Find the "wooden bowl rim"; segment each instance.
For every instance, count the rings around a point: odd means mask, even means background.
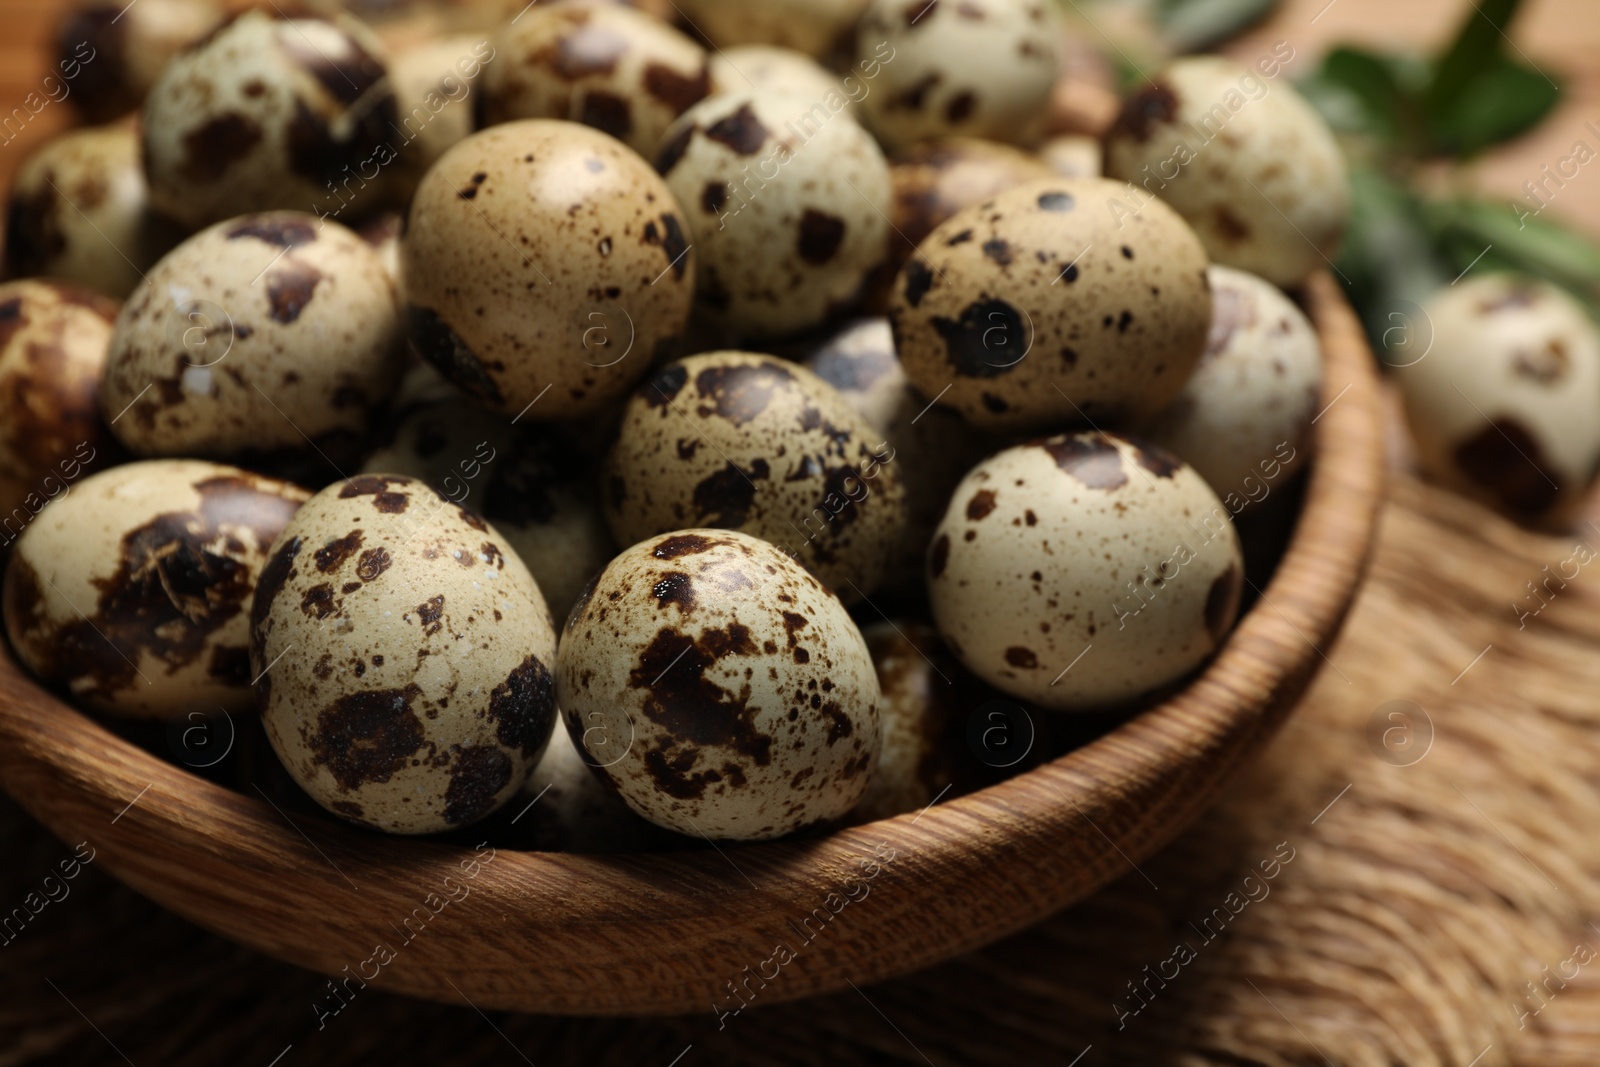
[[[1332,280],[1319,272],[1304,291],[1325,352],[1322,412],[1315,427],[1316,452],[1297,529],[1270,583],[1212,662],[1184,690],[1062,758],[994,786],[908,814],[815,838],[625,856],[468,850],[432,841],[387,837],[320,818],[292,819],[269,802],[202,780],[122,740],[28,679],[9,654],[0,658],[0,785],[63,840],[89,839],[112,874],[181,916],[266,953],[337,977],[373,959],[362,946],[409,914],[424,895],[451,896],[450,876],[465,893],[440,936],[406,940],[407,967],[382,970],[381,988],[488,1008],[594,1014],[653,1013],[735,1006],[753,966],[769,964],[772,940],[803,937],[819,902],[832,915],[835,899],[889,899],[835,937],[810,939],[760,995],[768,1003],[872,982],[956,955],[1030,924],[1122,875],[1188,824],[1281,721],[1316,670],[1351,601],[1374,537],[1384,475],[1375,370],[1359,326]]]

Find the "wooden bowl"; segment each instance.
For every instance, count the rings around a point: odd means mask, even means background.
[[[0,780],[7,792],[65,842],[90,842],[100,865],[140,892],[203,927],[268,954],[358,984],[488,1009],[587,1014],[660,1013],[736,1009],[742,1001],[775,1002],[877,981],[938,962],[1024,928],[1124,874],[1190,823],[1282,721],[1321,664],[1355,592],[1373,537],[1382,491],[1382,444],[1376,375],[1360,329],[1331,279],[1318,275],[1305,294],[1326,353],[1325,410],[1315,425],[1317,455],[1296,532],[1270,584],[1212,663],[1181,692],[1067,756],[993,787],[907,815],[810,839],[662,854],[611,856],[481,851],[366,832],[312,816],[288,817],[258,795],[240,795],[169,764],[120,739],[34,683],[8,656],[0,657]]]

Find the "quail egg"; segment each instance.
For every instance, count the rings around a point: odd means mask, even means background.
[[[868,0],[766,0],[758,4],[743,0],[677,0],[683,16],[720,47],[726,48],[737,45],[778,45],[817,57],[844,50]]]
[[[1065,424],[1119,425],[1153,414],[1176,396],[1204,351],[1211,315],[1206,256],[1197,238],[1178,215],[1159,201],[1131,202],[1124,185],[1101,179],[1048,179],[1016,187],[952,216],[925,238],[896,280],[889,311],[899,355],[908,377],[923,394],[960,413],[973,426],[997,430],[1037,430]]]
[[[1522,519],[1559,522],[1568,517],[1584,497],[1600,465],[1600,334],[1579,305],[1561,289],[1533,278],[1499,273],[1470,277],[1442,290],[1424,305],[1420,327],[1431,330],[1431,341],[1421,357],[1395,371],[1421,467],[1431,476]]]
[[[596,466],[571,433],[558,424],[511,424],[503,419],[486,418],[472,401],[462,398],[425,405],[407,414],[394,430],[394,440],[368,458],[363,469],[372,472],[396,472],[417,477],[448,498],[471,507],[493,524],[533,574],[554,616],[563,619],[585,583],[613,557],[615,549],[601,509]]]
[[[1208,271],[1213,299],[1213,320],[1204,356],[1177,399],[1139,431],[1145,438],[1185,459],[1230,505],[1237,514],[1264,477],[1279,486],[1303,466],[1310,453],[1310,426],[1320,403],[1322,373],[1321,349],[1315,329],[1296,305],[1271,283],[1245,272],[1214,264]]]
[[[657,165],[679,202],[685,205],[701,268],[697,308],[707,321],[738,337],[775,337],[814,327],[858,297],[869,274],[885,257],[890,199],[889,169],[876,143],[849,115],[847,98],[839,94],[820,100],[763,90],[721,94],[691,108],[665,136]]]
[[[125,298],[142,280],[142,273],[183,236],[177,229],[148,210],[146,185],[140,162],[137,130],[128,125],[71,130],[44,144],[23,163],[10,192],[5,241],[5,270],[12,277],[51,277],[76,282],[117,299]]]
[[[689,357],[653,373],[628,402],[618,437],[605,462],[602,498],[617,543],[628,544],[675,529],[704,526],[739,530],[778,545],[847,602],[867,596],[883,577],[902,542],[905,520],[905,488],[893,448],[831,387],[805,368],[771,356],[723,351]]]
[[[474,110],[480,89],[478,80],[496,57],[489,41],[471,36],[457,36],[428,41],[396,53],[388,65],[398,113],[399,157],[394,166],[393,196],[400,202],[408,201],[424,173],[450,148],[475,130]]]
[[[888,321],[879,317],[854,322],[811,351],[804,365],[837,390],[891,449],[905,485],[907,518],[900,545],[891,555],[883,586],[901,592],[921,588],[926,548],[957,484],[966,472],[986,454],[1004,446],[999,439],[965,425],[957,414],[931,404],[911,387],[898,361]]]
[[[84,473],[117,458],[115,444],[101,421],[97,399],[117,308],[116,302],[66,283],[30,280],[0,284],[0,545],[9,545],[47,502],[67,492]]]
[[[1073,178],[1090,178],[1103,176],[1101,144],[1094,138],[1078,135],[1053,137],[1040,147],[1039,156],[1051,170],[1059,176]]]
[[[959,134],[1028,144],[1041,138],[1060,65],[1057,25],[1047,0],[963,0],[959,3],[873,0],[863,16],[856,37],[858,58],[888,52],[873,90],[861,103],[867,123],[886,145],[897,149],[921,140]]]
[[[258,586],[251,614],[251,656],[257,699],[270,742],[295,781],[324,808],[360,825],[402,834],[428,833],[476,822],[513,798],[545,749],[556,715],[552,674],[556,638],[546,604],[526,568],[493,527],[418,481],[401,476],[363,474],[328,487],[310,500],[276,540]]]
[[[1035,730],[1041,725],[1020,706],[1004,700],[965,669],[943,648],[933,627],[913,620],[883,621],[865,629],[862,634],[873,659],[881,692],[882,751],[868,790],[851,814],[862,823],[919,811],[935,802],[974,791],[1037,763],[1045,748],[1035,744]]]
[[[637,814],[675,831],[718,839],[763,840],[846,814],[864,794],[878,755],[880,694],[870,655],[859,632],[839,601],[807,571],[767,542],[735,531],[698,529],[651,538],[624,551],[604,569],[568,617],[557,659],[559,701],[569,732],[590,761]]]
[[[379,45],[351,19],[336,23],[313,19],[279,20],[251,11],[168,63],[150,93],[143,110],[143,155],[152,206],[191,229],[245,213],[280,208],[307,209],[343,217],[374,208],[383,198],[382,171],[395,160],[398,116]]]
[[[1125,438],[1091,431],[1058,435],[1006,450],[980,463],[958,486],[928,553],[929,595],[935,622],[948,647],[974,673],[1009,695],[1053,710],[1082,711],[1127,702],[1182,678],[1224,643],[1239,608],[1244,566],[1233,520],[1201,476],[1168,452]]]
[[[124,0],[91,0],[78,3],[62,23],[57,35],[58,64],[72,100],[92,122],[108,120],[140,106],[168,62],[215,30],[224,21],[224,12],[212,0],[139,0],[131,5]]]
[[[616,853],[648,850],[671,837],[664,830],[641,818],[594,771],[593,757],[581,753],[566,729],[558,725],[552,733],[547,749],[527,779],[519,798],[507,806],[506,813],[525,805],[515,817],[516,844],[527,849],[581,853]]]
[[[701,46],[664,22],[626,7],[577,3],[553,6],[537,5],[502,27],[491,40],[499,61],[486,67],[482,126],[520,119],[567,119],[604,131],[645,156],[652,154],[665,131],[681,113],[708,94],[711,84],[707,54]]]
[[[1260,275],[1278,286],[1294,286],[1336,253],[1349,210],[1348,185],[1343,157],[1327,124],[1285,78],[1270,82],[1230,59],[1212,56],[1181,58],[1129,98],[1105,139],[1105,171],[1136,186],[1138,198],[1160,198],[1190,222],[1214,261]]]
[[[41,680],[64,687],[73,700],[88,708],[116,716],[165,720],[188,713],[240,712],[252,706],[248,616],[251,596],[261,578],[269,547],[308,495],[293,485],[226,466],[190,460],[156,460],[119,466],[87,478],[46,507],[18,539],[6,572],[3,609],[7,633],[20,660]]]
[[[710,56],[711,93],[735,92],[744,90],[777,91],[818,100],[843,89],[840,78],[807,54],[788,48],[769,45],[752,44],[719,49]]]
[[[411,340],[418,351],[476,400],[498,411],[539,421],[594,414],[622,397],[656,359],[669,358],[686,327],[694,291],[697,251],[692,253],[681,208],[665,184],[639,156],[606,134],[566,121],[530,120],[493,126],[457,144],[428,172],[411,205],[402,253]]]
[[[340,225],[295,212],[273,212],[231,219],[194,235],[158,263],[119,315],[101,395],[102,409],[120,441],[139,455],[189,455],[255,461],[285,454],[314,454],[324,484],[358,452],[372,413],[385,403],[401,369],[404,350],[394,288],[378,256],[360,237]]]

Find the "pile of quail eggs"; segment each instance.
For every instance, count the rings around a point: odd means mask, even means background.
[[[62,27],[61,55],[79,62],[78,102],[101,126],[74,129],[34,150],[11,188],[0,308],[0,538],[7,552],[3,619],[15,656],[43,683],[120,729],[226,717],[238,734],[235,776],[272,798],[390,834],[497,833],[526,847],[600,851],[762,838],[904,814],[1022,770],[1183,684],[1224,645],[1253,583],[1245,564],[1255,515],[1294,503],[1323,384],[1318,338],[1293,296],[1338,244],[1348,199],[1336,142],[1286,79],[1218,58],[1180,59],[1130,96],[1104,136],[1052,103],[1075,77],[1058,8],[1048,0],[604,3],[575,0],[275,5],[226,16],[207,0],[83,4]]]

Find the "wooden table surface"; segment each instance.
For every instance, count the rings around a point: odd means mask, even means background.
[[[1600,872],[1592,821],[1563,822],[1595,801],[1541,792],[1515,777],[1519,767],[1568,763],[1592,794],[1600,727],[1587,694],[1600,688],[1600,593],[1578,586],[1540,618],[1541,633],[1519,634],[1502,602],[1569,548],[1513,530],[1401,478],[1370,583],[1344,640],[1328,652],[1341,678],[1327,673],[1273,756],[1359,749],[1346,767],[1260,779],[1141,876],[1210,904],[1213,890],[1181,884],[1197,852],[1271,856],[1279,827],[1297,818],[1299,887],[1280,882],[1277,919],[1251,911],[1202,965],[1216,975],[1164,996],[1172,1011],[1144,1028],[1151,1042],[1177,1043],[1164,1029],[1192,1035],[1196,1055],[1134,1054],[1104,1022],[1107,1004],[1127,993],[1084,972],[1114,966],[1120,979],[1161,958],[1166,920],[1141,916],[1139,876],[1081,909],[1001,945],[874,991],[757,1014],[729,1029],[671,1021],[600,1023],[493,1016],[368,994],[329,1034],[286,1035],[287,1019],[322,994],[320,980],[211,939],[101,879],[21,943],[0,949],[0,1064],[277,1063],[316,1062],[409,1062],[676,1062],[739,1062],[1070,1063],[1092,1041],[1094,1062],[1333,1063],[1321,1050],[1360,1047],[1349,1034],[1372,1031],[1372,1055],[1333,1052],[1340,1062],[1568,1067],[1600,1063],[1600,967],[1588,967],[1535,1001],[1519,987],[1569,960],[1573,939],[1600,944],[1600,928],[1583,929],[1600,911]],[[1450,835],[1436,797],[1424,803],[1374,774],[1359,729],[1376,701],[1407,694],[1434,709],[1442,750],[1423,766],[1495,828],[1455,861],[1480,860],[1490,902],[1444,940],[1429,909],[1405,913],[1388,933],[1401,973],[1366,1001],[1355,985],[1385,964],[1360,966],[1362,946],[1327,897],[1338,891],[1391,902],[1403,885],[1332,888],[1338,834],[1361,818],[1389,818],[1395,847],[1359,871],[1369,880]],[[1600,143],[1585,123],[1600,119],[1600,19],[1595,0],[1530,0],[1513,34],[1528,58],[1569,88],[1562,109],[1538,131],[1484,158],[1464,176],[1482,193],[1509,199],[1579,142]],[[1430,46],[1448,36],[1474,0],[1295,0],[1229,49],[1244,60],[1287,40],[1304,66],[1333,41]],[[0,0],[0,114],[21,102],[50,69],[46,46],[62,0]],[[1600,238],[1600,168],[1569,181],[1550,212]],[[0,849],[26,849],[26,870],[44,869],[65,848],[26,826],[9,802],[0,802]],[[69,107],[51,103],[0,155],[0,184],[33,146],[74,119]],[[1329,974],[1316,948],[1286,952],[1280,943],[1299,915],[1351,968]],[[1263,800],[1282,807],[1275,823],[1238,833]],[[1450,752],[1451,732],[1479,738],[1480,763]],[[1459,688],[1449,677],[1487,642],[1495,646]],[[1318,827],[1318,809],[1352,778],[1356,789]],[[1524,732],[1494,734],[1497,717],[1528,713]],[[1527,821],[1524,796],[1538,795],[1549,817]],[[101,945],[76,924],[115,923]],[[1422,882],[1450,882],[1449,865],[1424,870]],[[23,1003],[42,976],[62,983]],[[1520,853],[1558,893],[1518,868]],[[1434,956],[1407,954],[1432,935]],[[8,891],[29,879],[0,875]],[[1256,1029],[1231,1033],[1237,1019]]]

